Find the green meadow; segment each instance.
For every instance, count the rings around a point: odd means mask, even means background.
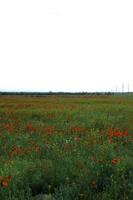
[[[91,200],[131,200],[133,196],[133,97],[119,96],[47,96],[43,97],[15,96],[0,96],[0,200]]]

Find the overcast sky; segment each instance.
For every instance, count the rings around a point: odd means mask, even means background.
[[[133,90],[133,0],[0,0],[0,90],[17,91],[107,91],[115,90],[116,84],[120,91],[123,82],[125,86],[125,92],[129,81],[130,91]]]

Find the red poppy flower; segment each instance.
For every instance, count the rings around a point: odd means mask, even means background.
[[[2,181],[2,185],[3,187],[7,187],[8,185],[6,181]]]

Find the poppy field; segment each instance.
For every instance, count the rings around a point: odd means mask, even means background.
[[[133,196],[133,97],[119,96],[56,96],[51,96],[36,97],[24,96],[0,96],[0,200],[66,200],[131,200]],[[41,199],[39,194],[43,194]]]

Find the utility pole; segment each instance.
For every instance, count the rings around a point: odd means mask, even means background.
[[[122,95],[124,92],[124,84],[122,82]]]
[[[115,91],[115,92],[117,96],[118,88],[117,90],[117,86],[116,84]]]
[[[130,86],[129,88],[129,82],[128,85],[128,92],[129,94],[129,90]]]

